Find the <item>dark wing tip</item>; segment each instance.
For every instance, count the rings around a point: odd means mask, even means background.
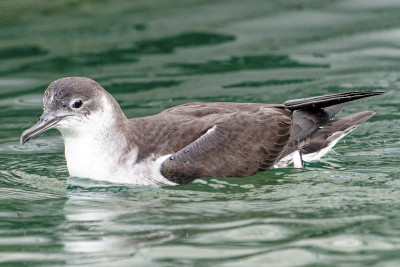
[[[320,96],[300,99],[290,100],[285,102],[284,104],[286,108],[292,111],[300,109],[305,110],[312,110],[319,109],[347,102],[372,96],[381,95],[385,93],[384,91],[353,91],[355,92],[350,92],[328,95]]]

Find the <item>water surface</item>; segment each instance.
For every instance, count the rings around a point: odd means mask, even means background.
[[[0,186],[0,263],[13,265],[174,266],[368,266],[395,266],[399,265],[400,236],[399,127],[400,53],[400,3],[394,0],[312,1],[175,1],[43,1],[5,1],[0,2]],[[337,144],[335,150],[318,163],[307,164],[307,170],[277,169],[264,172],[245,179],[204,178],[187,185],[174,187],[148,188],[98,182],[69,176],[66,168],[61,135],[54,129],[21,147],[18,142],[21,132],[32,125],[41,114],[43,92],[49,83],[57,78],[74,75],[93,78],[103,85],[118,101],[128,117],[147,116],[176,105],[194,101],[221,101],[281,103],[289,99],[355,90],[386,90],[387,94],[354,102],[345,106],[339,117],[363,110],[374,110],[376,115]]]

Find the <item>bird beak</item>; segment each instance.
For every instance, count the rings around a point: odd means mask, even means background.
[[[66,116],[54,116],[53,114],[46,112],[44,112],[36,124],[22,133],[20,140],[21,145],[23,145],[31,139],[44,132],[50,129],[55,127],[59,121],[60,121]]]

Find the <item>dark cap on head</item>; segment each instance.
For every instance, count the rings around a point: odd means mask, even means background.
[[[21,145],[34,137],[52,128],[58,127],[68,121],[73,121],[82,125],[82,120],[88,118],[91,114],[99,112],[102,114],[113,117],[118,123],[122,123],[127,119],[115,99],[101,86],[93,80],[85,77],[66,77],[55,81],[50,84],[46,90],[43,99],[44,109],[44,113],[36,124],[22,134],[21,139]]]
[[[79,99],[85,102],[98,96],[105,93],[108,94],[98,83],[91,79],[84,77],[65,77],[57,80],[51,83],[46,90],[44,96],[44,110],[50,111],[53,110],[65,110],[69,108],[69,101],[77,100]]]

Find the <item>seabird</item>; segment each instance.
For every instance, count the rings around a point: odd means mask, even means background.
[[[364,111],[337,119],[332,119],[346,102],[384,93],[367,91],[336,94],[287,101],[283,104],[243,103],[203,103],[197,102],[177,106],[152,116],[128,119],[124,114],[116,100],[94,80],[83,77],[66,77],[55,81],[49,85],[44,94],[44,112],[36,124],[22,133],[20,140],[21,145],[40,134],[54,127],[61,132],[64,140],[67,166],[71,176],[116,182],[150,186],[183,184],[201,177],[244,177],[276,167],[282,167],[294,162],[295,167],[302,167],[302,162],[316,160],[328,152],[340,139],[372,116],[373,111]]]

